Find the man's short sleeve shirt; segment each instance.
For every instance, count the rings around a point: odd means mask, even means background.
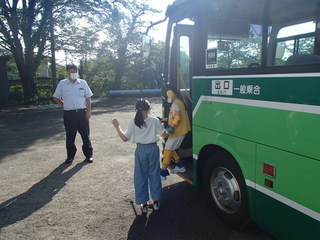
[[[82,109],[86,108],[86,99],[91,97],[93,94],[86,81],[81,79],[77,79],[73,84],[69,79],[64,79],[59,82],[57,87],[53,96],[55,98],[62,99],[64,103],[63,104],[64,110],[67,110]]]

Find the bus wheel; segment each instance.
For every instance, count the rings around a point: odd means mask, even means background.
[[[248,203],[247,191],[243,175],[238,165],[233,158],[229,154],[222,152],[217,152],[209,158],[205,168],[206,169],[205,178],[206,188],[209,194],[213,209],[226,224],[236,229],[242,229],[248,226],[250,222]]]

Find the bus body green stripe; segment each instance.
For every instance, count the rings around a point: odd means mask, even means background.
[[[249,180],[246,180],[246,185],[274,199],[275,200],[280,202],[304,214],[312,218],[317,221],[320,221],[320,213],[317,212],[310,209],[287,198],[268,189],[264,187]]]
[[[288,74],[266,75],[249,75],[227,76],[193,77],[193,104],[197,103],[201,95],[210,96],[221,96],[221,95],[213,93],[213,81],[222,80],[229,80],[232,84],[231,89],[232,94],[227,97],[242,99],[249,99],[266,101],[277,102],[292,103],[308,105],[316,105],[320,106],[320,99],[318,96],[318,89],[320,89],[320,73],[305,73],[303,74]],[[257,87],[257,90],[252,92],[241,92],[241,87],[249,87],[253,88]]]
[[[249,195],[254,195],[256,198],[256,202],[259,202],[259,207],[255,209],[254,221],[258,224],[265,230],[273,234],[277,239],[286,240],[299,240],[303,239],[314,240],[318,240],[320,235],[319,221],[316,220],[302,213],[265,194],[250,187],[248,187]]]
[[[320,73],[285,73],[281,74],[260,74],[242,75],[230,75],[212,76],[193,76],[194,79],[212,79],[216,78],[223,79],[227,79],[234,78],[232,79],[242,78],[240,79],[247,78],[273,78],[278,77],[276,78],[291,77],[320,77]]]
[[[199,101],[200,103],[194,111],[193,121],[193,125],[200,126],[223,133],[242,138],[258,143],[297,154],[320,160],[320,151],[318,151],[318,144],[320,141],[320,128],[317,127],[320,121],[320,115],[318,114],[293,111],[274,108],[259,107],[258,104],[255,106],[251,106],[239,104],[220,102],[214,101],[215,96],[209,101]],[[314,111],[318,111],[320,107],[316,106]],[[207,113],[215,113],[214,117]]]
[[[193,111],[193,116],[195,115],[202,101],[220,102],[233,104],[250,106],[267,108],[291,111],[309,113],[316,114],[320,114],[320,106],[309,105],[301,104],[286,103],[280,102],[262,101],[256,100],[244,99],[232,98],[216,96],[200,96],[200,97]]]

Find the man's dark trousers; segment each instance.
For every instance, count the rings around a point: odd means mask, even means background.
[[[92,157],[93,153],[93,151],[90,139],[89,121],[85,118],[86,113],[85,109],[81,109],[83,110],[77,110],[64,111],[64,124],[66,132],[66,141],[67,155],[67,159],[74,158],[77,149],[74,142],[76,137],[77,131],[80,133],[83,143],[82,148],[84,155],[88,158]]]

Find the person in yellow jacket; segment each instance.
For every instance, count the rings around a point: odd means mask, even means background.
[[[169,174],[167,169],[172,161],[176,164],[175,168],[170,171],[172,173],[185,172],[186,170],[184,164],[184,162],[180,161],[180,158],[176,151],[180,146],[185,137],[186,134],[191,130],[189,118],[183,102],[180,98],[178,94],[173,91],[175,90],[167,90],[166,93],[168,101],[173,103],[170,108],[169,114],[167,119],[163,119],[162,121],[168,121],[168,126],[166,129],[169,135],[164,147],[163,154],[162,165],[160,170],[161,180],[164,181]]]

